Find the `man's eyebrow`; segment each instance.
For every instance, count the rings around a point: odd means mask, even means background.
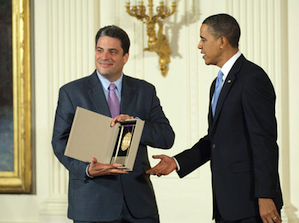
[[[114,48],[109,48],[107,49],[111,51],[112,50],[118,51],[118,49]]]
[[[109,51],[116,50],[114,51],[118,51],[118,49],[114,48],[108,48]],[[102,47],[98,46],[95,48],[100,49],[105,49]]]

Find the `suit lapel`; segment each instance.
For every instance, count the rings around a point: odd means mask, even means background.
[[[96,71],[91,75],[89,83],[89,88],[88,92],[93,103],[96,108],[97,112],[106,116],[111,116],[108,104],[103,91],[102,85],[97,75]]]
[[[245,58],[242,54],[237,60],[230,71],[222,87],[221,92],[218,99],[216,108],[215,115],[213,121],[213,123],[215,123],[220,113],[226,98],[228,94],[236,79],[236,75],[239,71],[242,65],[245,60]]]
[[[212,126],[213,122],[212,108],[212,104],[211,106],[213,96],[215,89],[216,79],[214,79],[210,88],[210,95],[209,102],[210,100],[209,107],[209,111],[208,116],[209,126]]]
[[[123,77],[122,89],[121,100],[121,105],[120,110],[121,114],[133,114],[134,110],[134,103],[137,92],[136,94],[136,90],[137,91],[134,85],[130,79],[130,78],[125,75]]]

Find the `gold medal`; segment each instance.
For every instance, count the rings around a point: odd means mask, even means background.
[[[122,141],[121,150],[124,151],[128,149],[130,145],[132,137],[132,136],[131,132],[127,132]]]

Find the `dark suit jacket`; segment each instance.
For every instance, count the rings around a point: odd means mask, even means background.
[[[214,118],[212,117],[211,106],[210,106],[208,118],[209,124],[208,134],[204,137],[190,149],[183,152],[174,157],[178,160],[181,169],[178,173],[182,178],[206,162],[210,160],[212,175],[212,183],[214,203],[214,215],[220,213],[223,218],[227,220],[236,220],[259,215],[257,198],[272,198],[279,210],[282,206],[282,198],[279,180],[278,167],[277,125],[275,115],[275,93],[271,82],[266,73],[258,66],[248,61],[241,55],[233,66],[226,79],[220,94],[217,105]],[[210,88],[210,100],[211,102],[215,86],[215,80]]]
[[[131,212],[135,217],[140,218],[158,214],[153,187],[150,181],[149,176],[144,172],[150,168],[147,150],[147,145],[154,147],[166,149],[170,148],[173,144],[174,140],[174,133],[167,119],[164,114],[155,90],[154,86],[144,81],[129,77],[124,75],[122,85],[121,114],[127,114],[145,120],[145,124],[133,171],[126,175],[96,177],[92,179],[85,177],[85,171],[88,164],[65,156],[63,156],[77,106],[108,116],[111,116],[106,98],[103,91],[101,83],[95,71],[92,75],[72,82],[65,85],[59,90],[59,97],[54,126],[52,144],[55,154],[60,161],[69,171],[69,191],[68,198],[69,204],[68,213],[68,217],[80,221],[111,221],[117,218],[120,214],[125,200]]]

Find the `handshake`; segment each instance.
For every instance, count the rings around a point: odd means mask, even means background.
[[[157,165],[146,171],[146,173],[152,175],[156,175],[159,177],[163,175],[167,175],[171,173],[174,170],[178,168],[177,164],[174,158],[164,155],[154,155],[153,158],[156,159],[160,159],[160,161]]]

